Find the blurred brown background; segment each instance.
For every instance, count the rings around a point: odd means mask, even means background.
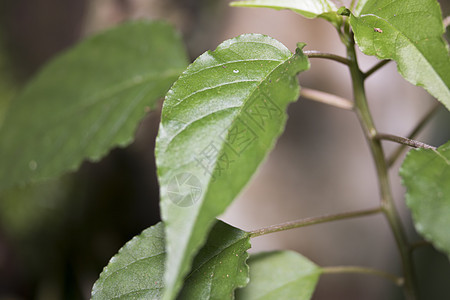
[[[159,221],[158,192],[153,154],[154,140],[157,132],[159,113],[154,112],[144,119],[138,131],[135,143],[125,149],[115,149],[98,164],[86,162],[76,174],[69,174],[60,180],[0,195],[0,299],[88,299],[92,285],[110,258],[129,238]],[[0,124],[8,103],[24,83],[47,61],[85,36],[127,20],[139,18],[167,19],[182,33],[192,60],[207,49],[214,49],[221,41],[244,33],[255,32],[270,35],[294,50],[297,42],[307,42],[307,49],[346,55],[333,28],[322,20],[308,20],[289,11],[276,12],[268,9],[230,8],[227,1],[187,0],[33,0],[1,0],[0,5]],[[289,119],[285,133],[250,184],[222,217],[228,223],[249,230],[295,219],[378,206],[378,192],[374,166],[356,118],[352,113],[302,99],[289,107]],[[400,273],[400,262],[393,238],[383,216],[374,216],[298,229],[254,239],[252,252],[279,249],[294,249],[322,266],[359,265]],[[409,84],[396,73],[395,63],[390,63],[367,81],[368,96],[375,121],[380,131],[405,136],[435,102],[425,91]],[[389,282],[368,276],[346,275],[325,275],[321,280],[313,299],[402,299],[401,292]],[[450,299],[450,269],[447,258],[427,246],[418,250],[416,254],[424,299]],[[334,93],[350,99],[351,91],[348,71],[336,62],[312,60],[312,69],[300,76],[302,86]],[[419,139],[436,146],[446,142],[450,135],[450,120],[448,111],[441,109]],[[397,176],[399,163],[392,168],[391,176],[395,196],[404,221],[410,228],[411,240],[420,240],[413,231],[403,197],[404,191]],[[361,66],[365,71],[376,62],[374,58],[360,55]],[[445,16],[450,12],[449,2],[441,0],[441,6]],[[387,155],[395,148],[391,143],[385,143]],[[338,6],[349,1],[336,1]]]

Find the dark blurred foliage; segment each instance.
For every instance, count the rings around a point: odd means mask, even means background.
[[[144,229],[160,221],[158,202],[159,195],[153,151],[159,120],[159,112],[152,112],[140,123],[135,143],[124,149],[114,149],[98,163],[85,162],[77,173],[65,175],[62,179],[9,191],[0,196],[0,299],[88,299],[92,285],[99,275],[102,269],[121,246]],[[0,81],[5,77],[19,87],[37,72],[41,66],[55,55],[81,40],[83,25],[91,3],[86,0],[1,0],[0,6],[0,55],[6,56],[0,65]],[[181,30],[192,55],[196,57],[203,46],[194,40],[207,41],[201,31],[217,11],[217,5],[208,1],[186,0],[173,0],[163,2],[167,11],[176,7],[182,14]],[[128,0],[112,0],[103,2],[120,10],[123,21],[137,5]],[[115,24],[106,24],[102,27],[107,27]],[[209,31],[217,27],[209,26]]]
[[[85,12],[88,1],[84,0],[75,1],[67,0],[1,0],[0,7],[1,25],[4,33],[4,37],[12,62],[13,67],[11,70],[16,78],[23,80],[28,78],[47,60],[60,51],[70,46],[79,39],[82,25],[83,15]]]
[[[99,163],[84,163],[77,173],[65,176],[62,180],[36,187],[28,187],[1,196],[0,243],[0,299],[88,299],[92,285],[107,262],[123,244],[149,226],[159,222],[158,191],[153,154],[153,147],[159,114],[153,112],[145,123],[152,128],[145,130],[147,145],[144,149],[139,148],[115,149]],[[0,4],[0,22],[4,52],[7,57],[8,74],[19,84],[25,82],[50,58],[79,40],[84,16],[88,1],[56,0],[2,0]],[[55,199],[43,202],[47,196]]]

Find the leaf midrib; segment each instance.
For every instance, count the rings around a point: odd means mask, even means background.
[[[282,61],[265,76],[260,80],[260,84],[256,85],[255,86],[246,99],[247,100],[249,99],[261,84],[262,83],[267,80],[268,77],[274,72],[282,65],[292,57],[292,55],[283,61]],[[202,211],[205,204],[205,197],[202,197],[199,202],[201,203],[196,211],[196,215],[199,215],[201,211]],[[204,195],[208,195],[207,194],[210,188],[212,181],[208,180]],[[197,226],[198,222],[198,218],[195,218],[195,221],[191,224],[193,224],[192,228],[194,229]],[[242,105],[239,110],[239,111],[238,115],[241,115],[244,107],[246,105]],[[189,233],[189,237],[188,241],[190,241],[194,230],[190,230]],[[187,247],[185,247],[183,254],[187,253],[186,252]],[[216,163],[213,170],[213,174],[216,167]],[[220,151],[222,151],[223,147],[222,146]],[[227,137],[228,135],[228,130],[227,132]],[[185,255],[183,255],[184,259]]]
[[[283,61],[282,61],[265,76],[260,80],[260,84],[255,86],[247,98],[247,99],[255,92],[262,82],[263,82],[276,70],[288,60],[293,56],[291,54],[291,57],[289,57]],[[194,222],[192,223],[191,230],[189,230],[189,235],[188,239],[185,240],[190,241],[192,241],[191,240],[194,230],[198,223],[198,218],[196,217]],[[203,197],[199,200],[200,204],[198,208],[195,212],[196,216],[198,216],[203,209],[205,201],[204,202],[205,197]],[[183,250],[182,258],[180,267],[179,272],[182,264],[189,263],[185,261],[188,245],[189,247],[189,241],[185,246]],[[208,180],[207,186],[205,190],[205,194],[203,195],[206,195],[211,183],[211,180]],[[242,113],[243,107],[243,106],[240,107],[238,116]],[[171,281],[175,284],[178,280],[178,276],[176,279]],[[198,248],[202,245],[198,246],[196,247]]]
[[[192,269],[190,273],[186,276],[186,280],[192,276],[192,274],[200,269],[206,264],[217,257],[225,251],[231,247],[237,244],[250,237],[248,233],[246,233],[246,235],[242,237],[225,247],[220,249],[219,251],[213,254],[210,258],[206,260],[197,267],[194,269]]]

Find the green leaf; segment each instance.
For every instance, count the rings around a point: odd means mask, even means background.
[[[203,243],[208,232],[218,215],[222,213],[246,184],[282,132],[286,121],[285,111],[288,104],[298,98],[299,88],[296,73],[309,68],[309,62],[300,49],[294,55],[282,44],[267,36],[253,34],[245,35],[225,41],[213,52],[209,51],[200,56],[181,76],[168,93],[164,103],[161,122],[156,144],[156,156],[161,193],[161,214],[166,225],[167,247],[167,266],[165,278],[167,286],[166,299],[173,299],[179,290],[182,280],[188,271],[194,254]]]
[[[380,59],[392,59],[396,61],[399,73],[407,80],[413,84],[424,87],[428,92],[450,109],[450,60],[448,46],[443,37],[444,29],[439,5],[436,0],[367,0],[360,9],[360,17],[350,16],[350,22],[354,32],[356,42],[364,54],[376,56]]]
[[[187,60],[180,38],[169,25],[159,22],[148,22],[140,21],[125,24],[90,38],[54,59],[30,82],[19,96],[11,103],[0,132],[0,155],[2,167],[0,173],[0,190],[19,184],[53,178],[78,167],[83,159],[98,160],[114,146],[125,146],[131,142],[138,123],[149,109],[154,109],[157,99],[162,98],[173,82],[187,65]]]
[[[236,290],[236,300],[242,299],[249,300],[255,299],[266,300],[307,300],[311,298],[321,273],[321,269],[316,265],[304,257],[297,253],[292,251],[276,251],[274,252],[262,253],[255,255],[251,255],[248,261],[250,269],[250,282],[246,288]]]
[[[249,281],[249,269],[246,263],[248,256],[247,250],[251,247],[250,242],[250,234],[246,232],[233,227],[219,220],[212,229],[206,243],[196,256],[193,263],[193,267],[186,279],[182,290],[178,299],[234,299],[234,290],[239,287],[243,287],[247,285]]]
[[[286,9],[291,10],[305,17],[309,18],[313,18],[320,17],[325,19],[333,23],[340,23],[342,19],[339,15],[336,14],[337,9],[333,2],[326,0],[252,0],[250,1],[237,1],[229,3],[231,6],[240,7],[253,7],[270,8],[278,10]]]
[[[161,299],[164,286],[163,276],[164,272],[165,246],[164,227],[162,223],[158,224],[147,229],[123,246],[104,269],[92,290],[92,300],[107,299]],[[246,251],[250,248],[249,234],[220,221],[213,228],[206,244],[195,258],[192,271],[188,276],[179,299],[233,299],[234,291],[237,287],[244,287],[248,282],[248,267],[246,263],[248,255]]]
[[[412,213],[414,223],[417,230],[420,233],[438,249],[446,253],[450,258],[450,236],[449,232],[450,226],[450,141],[435,150],[427,149],[416,149],[410,150],[405,159],[400,170],[400,174],[407,189],[406,202]]]

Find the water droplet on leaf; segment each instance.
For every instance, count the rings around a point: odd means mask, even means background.
[[[35,160],[31,160],[29,163],[29,166],[30,170],[34,171],[35,170],[37,169],[37,165],[38,166],[36,161]]]

